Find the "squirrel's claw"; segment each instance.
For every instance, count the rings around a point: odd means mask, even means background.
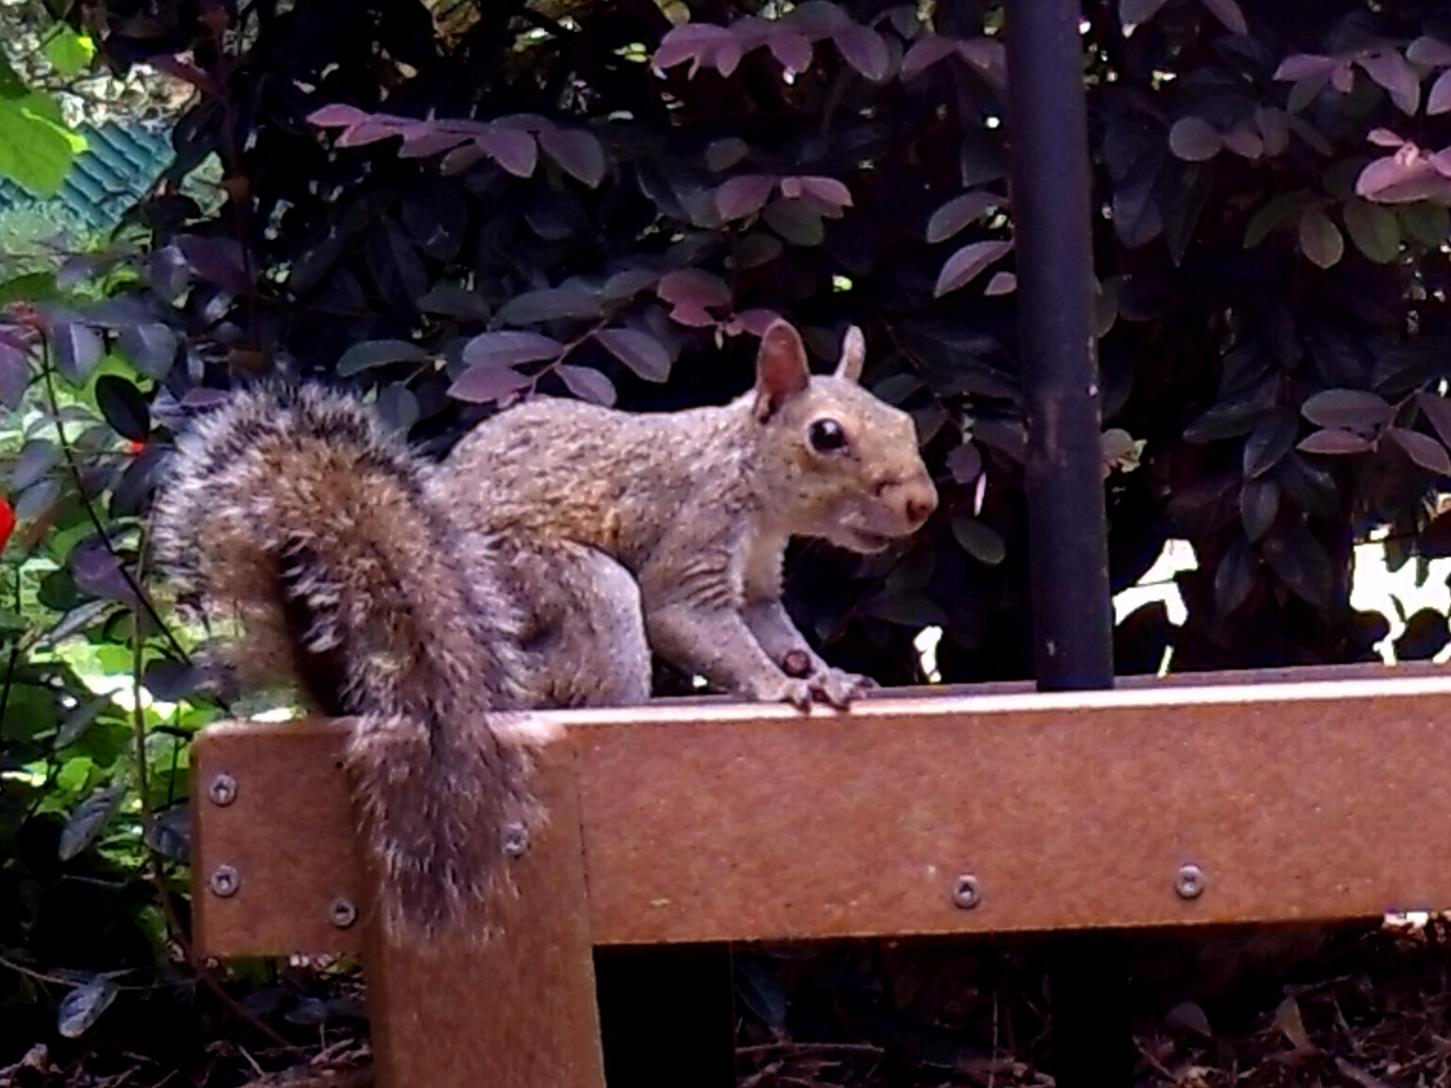
[[[847,709],[854,698],[875,686],[874,682],[868,677],[829,667],[812,678],[811,684],[814,692],[826,702],[838,709]]]

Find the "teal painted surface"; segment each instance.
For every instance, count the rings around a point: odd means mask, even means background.
[[[74,221],[92,230],[107,231],[114,227],[125,212],[147,193],[174,156],[168,127],[112,124],[98,128],[83,124],[79,129],[89,144],[87,150],[78,156],[56,197],[40,201],[9,180],[0,178],[0,211],[22,209]]]

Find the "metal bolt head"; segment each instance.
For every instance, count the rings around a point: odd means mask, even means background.
[[[978,879],[973,874],[964,874],[957,877],[952,892],[952,900],[955,906],[961,909],[974,909],[981,901],[981,892]]]
[[[235,867],[228,865],[221,865],[214,870],[209,881],[210,890],[216,895],[223,898],[232,896],[238,891],[240,884],[240,876]]]
[[[345,897],[337,897],[330,903],[328,914],[330,922],[337,928],[345,929],[353,925],[357,918],[357,910],[353,902]]]
[[[527,828],[522,823],[507,823],[501,831],[501,848],[507,857],[519,857],[528,851],[529,841]]]
[[[1198,865],[1191,863],[1186,863],[1179,868],[1175,880],[1175,889],[1180,898],[1188,900],[1197,898],[1203,893],[1206,882],[1205,875]]]
[[[208,796],[213,803],[220,806],[230,805],[235,799],[237,794],[237,784],[235,779],[229,774],[222,773],[215,776],[209,785]]]

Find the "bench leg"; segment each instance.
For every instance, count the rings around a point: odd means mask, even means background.
[[[515,868],[520,896],[503,902],[503,935],[476,949],[460,947],[396,948],[370,933],[365,958],[377,1088],[603,1088],[604,1082],[577,799],[569,745],[549,747],[541,758],[539,791],[550,810],[550,821]]]

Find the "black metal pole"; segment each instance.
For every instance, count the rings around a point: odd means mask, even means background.
[[[1019,291],[1021,360],[1029,436],[1026,467],[1035,667],[1039,690],[1104,689],[1113,685],[1112,610],[1108,571],[1107,526],[1101,470],[1099,386],[1094,315],[1090,175],[1079,0],[1013,0],[1006,6],[1013,197]],[[1132,1083],[1133,1061],[1123,957],[1115,934],[1095,934],[1060,938],[1052,948],[1050,965],[1056,1081],[1060,1088],[1117,1088]]]

